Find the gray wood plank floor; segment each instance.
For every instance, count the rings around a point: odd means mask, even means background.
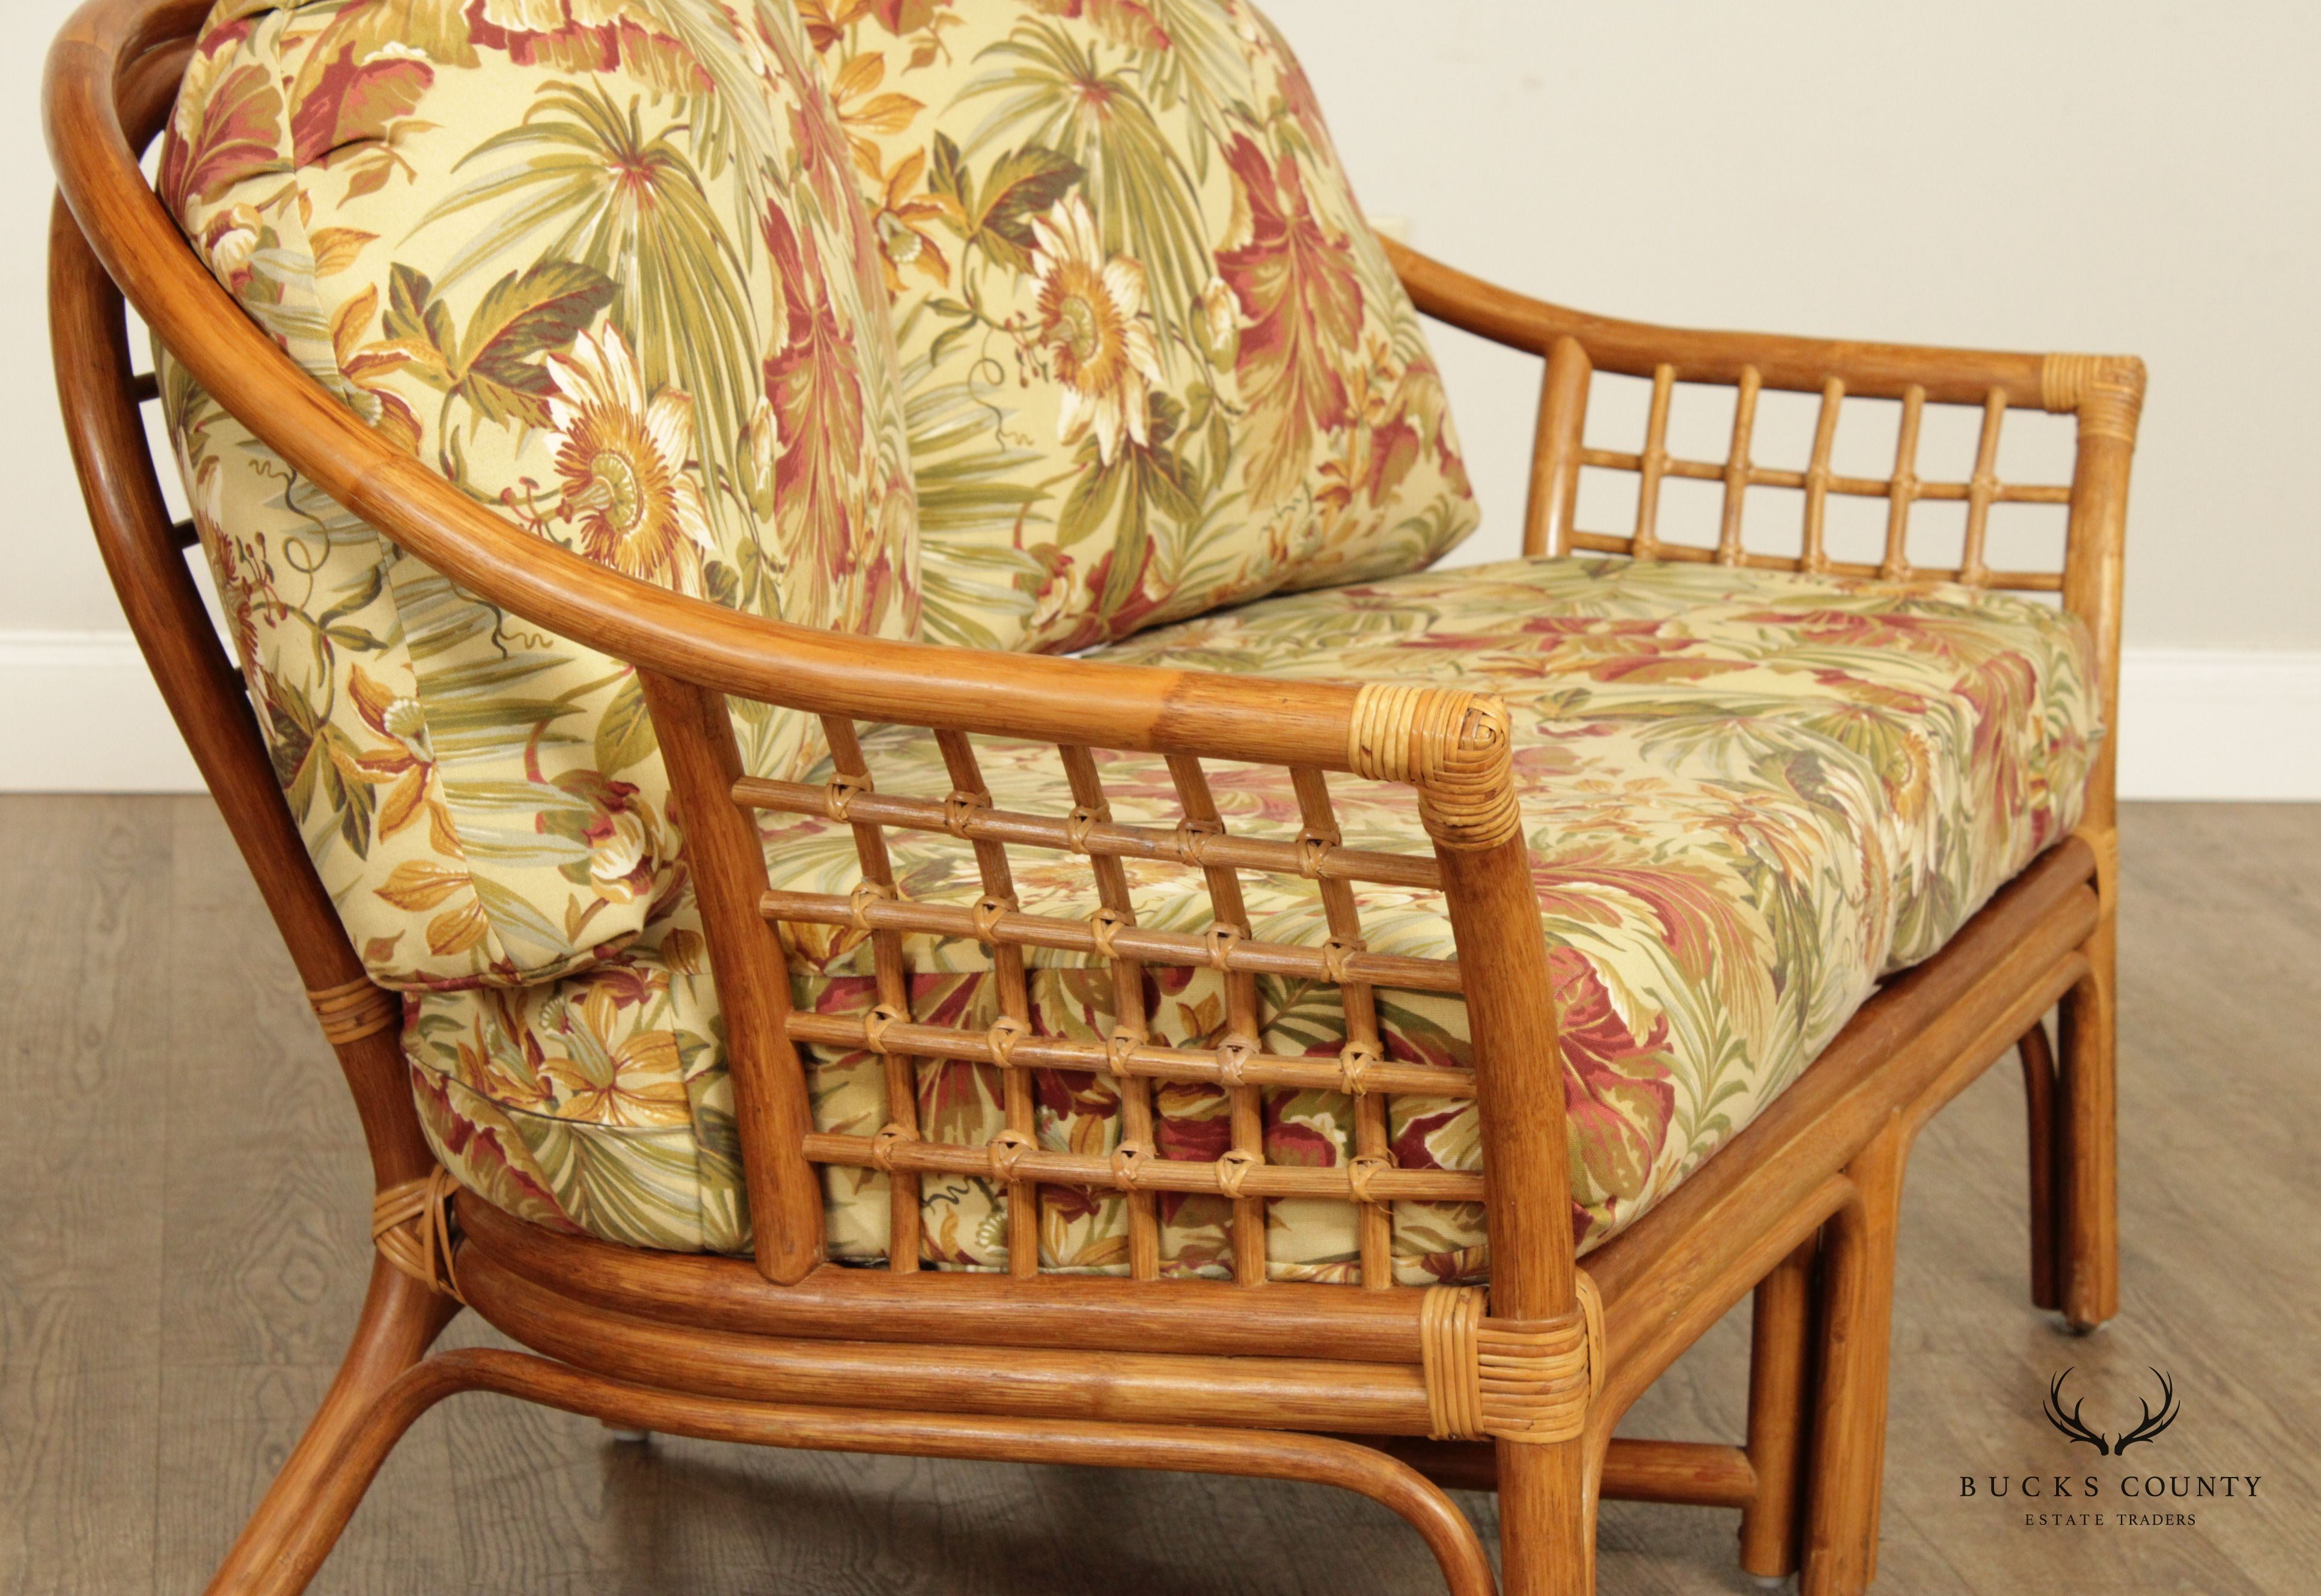
[[[2132,807],[2124,824],[2122,1113],[2125,1310],[2110,1328],[2071,1340],[2025,1304],[2020,1093],[2003,1063],[1936,1121],[1914,1160],[1903,1245],[1880,1589],[1918,1593],[2307,1591],[2321,1560],[2321,1374],[2311,1353],[2321,1312],[2321,1187],[2311,1142],[2321,1098],[2321,807]],[[352,1113],[258,898],[206,799],[0,799],[0,1592],[46,1596],[197,1591],[319,1398],[353,1319],[366,1265],[366,1180]],[[331,1591],[948,1593],[1415,1591],[1440,1589],[1414,1535],[1367,1502],[1318,1488],[1088,1471],[758,1452],[665,1438],[629,1446],[586,1422],[472,1396],[424,1419],[393,1459],[314,1590]],[[1602,1589],[1622,1593],[1742,1591],[1729,1512],[1613,1503],[1604,1512]],[[1738,1439],[1744,1410],[1745,1309],[1713,1331],[1635,1410],[1630,1432]],[[2068,1365],[2096,1423],[2117,1429],[2160,1368],[2174,1376],[2182,1419],[2124,1466],[2069,1445],[2038,1417],[2049,1377]],[[2119,1525],[2122,1470],[2143,1476],[2259,1475],[2258,1496],[2164,1502],[2194,1525]],[[2101,1501],[2022,1501],[2022,1476],[2102,1476]],[[2025,1509],[2105,1511],[2103,1528],[2026,1525]],[[1990,1500],[1990,1474],[2019,1482],[2006,1501]],[[463,1320],[453,1345],[490,1338]],[[1489,1527],[1490,1499],[1461,1499]]]

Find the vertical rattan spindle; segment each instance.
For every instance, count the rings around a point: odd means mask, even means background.
[[[1715,563],[1735,567],[1743,563],[1743,522],[1746,491],[1752,476],[1750,449],[1761,379],[1756,367],[1743,367],[1738,390],[1732,437],[1724,475],[1725,493]]]
[[[1825,549],[1825,517],[1828,491],[1833,474],[1831,463],[1834,436],[1845,393],[1844,383],[1833,376],[1824,385],[1812,454],[1807,473],[1800,565],[1802,571],[1816,574],[1827,573],[1830,562]]]
[[[804,1068],[787,1030],[791,1001],[786,953],[778,931],[759,911],[768,883],[761,844],[751,816],[732,800],[743,770],[724,696],[676,678],[641,669],[637,673],[685,830],[685,857],[695,875],[723,1012],[735,1124],[754,1234],[753,1249],[760,1272],[778,1284],[793,1284],[822,1262],[824,1220],[821,1181],[803,1156],[804,1140],[815,1129]]]
[[[1361,1076],[1367,1065],[1383,1058],[1373,988],[1369,983],[1344,978],[1339,960],[1363,948],[1358,910],[1351,882],[1321,875],[1322,863],[1343,840],[1329,797],[1324,773],[1313,767],[1294,767],[1292,775],[1302,818],[1301,852],[1306,873],[1316,882],[1330,936],[1327,946],[1333,964],[1338,967],[1347,1041],[1341,1056],[1354,1113],[1355,1142],[1351,1170],[1354,1181],[1361,1285],[1383,1290],[1393,1286],[1391,1203],[1370,1200],[1361,1194],[1371,1173],[1391,1165],[1389,1134],[1383,1095],[1365,1088]]]
[[[1212,907],[1211,945],[1215,964],[1223,971],[1226,1002],[1226,1035],[1216,1049],[1226,1077],[1231,1124],[1231,1147],[1220,1163],[1222,1171],[1243,1172],[1264,1162],[1262,1093],[1259,1088],[1233,1081],[1235,1063],[1261,1051],[1261,1020],[1254,975],[1225,968],[1225,952],[1249,936],[1251,928],[1237,872],[1233,867],[1208,863],[1205,855],[1209,839],[1223,834],[1224,825],[1199,760],[1172,754],[1166,760],[1185,816],[1179,830],[1180,859],[1202,870]],[[1244,1285],[1262,1284],[1266,1277],[1266,1206],[1264,1199],[1231,1192],[1233,1212],[1232,1236],[1236,1281]]]
[[[1925,404],[1925,388],[1914,384],[1906,388],[1894,468],[1889,484],[1889,506],[1885,548],[1879,575],[1885,580],[1903,580],[1910,574],[1907,542],[1910,511],[1919,494],[1920,482],[1916,473],[1916,461]]]
[[[866,1023],[866,1045],[882,1058],[888,1121],[879,1133],[881,1143],[919,1140],[916,1058],[887,1050],[879,1035],[889,1023],[911,1020],[907,972],[903,958],[901,932],[889,929],[870,929],[878,1002]],[[853,721],[843,716],[824,716],[822,722],[830,747],[834,775],[828,789],[827,808],[830,817],[851,826],[862,877],[857,903],[896,899],[896,884],[881,826],[849,819],[853,794],[874,790]],[[923,1183],[919,1173],[894,1166],[887,1169],[890,1195],[889,1270],[912,1273],[920,1267]]]
[[[1996,467],[2000,434],[2008,402],[2006,390],[1994,388],[1987,397],[1975,467],[1969,486],[1968,512],[1961,560],[1960,581],[1972,586],[1987,586],[1989,574],[1984,553],[1989,510],[1999,487]]]
[[[971,841],[984,894],[976,910],[978,927],[989,929],[999,1018],[992,1032],[995,1060],[1002,1068],[1006,1129],[1017,1147],[1036,1146],[1035,1102],[1030,1072],[1009,1058],[1015,1042],[1033,1032],[1026,972],[1021,947],[997,935],[998,917],[1017,908],[1006,846],[984,838]],[[952,835],[966,839],[970,821],[994,806],[969,740],[963,732],[940,731],[935,734],[953,789],[946,806],[946,820]],[[1011,1181],[1007,1187],[1007,1230],[1010,1274],[1021,1278],[1039,1272],[1041,1193],[1036,1181]]]
[[[1673,366],[1664,363],[1655,368],[1645,444],[1639,460],[1640,476],[1635,525],[1631,545],[1632,557],[1642,561],[1658,558],[1657,519],[1661,485],[1670,461],[1666,438],[1675,372]]]
[[[1117,927],[1135,924],[1124,868],[1118,856],[1089,853],[1085,841],[1089,827],[1110,822],[1111,815],[1093,757],[1087,747],[1065,745],[1059,749],[1076,806],[1069,822],[1075,847],[1089,857],[1102,916]],[[1116,1156],[1126,1178],[1142,1160],[1159,1156],[1150,1082],[1123,1070],[1114,1076],[1121,1104],[1123,1139]],[[1107,1045],[1116,1052],[1142,1044],[1149,1037],[1142,962],[1099,948],[1111,967],[1114,988],[1114,1030]],[[1159,1273],[1159,1229],[1154,1192],[1136,1189],[1132,1182],[1125,1188],[1132,1279],[1153,1280]]]
[[[1557,339],[1547,351],[1535,434],[1535,446],[1525,516],[1522,549],[1526,556],[1569,554],[1590,384],[1591,362],[1578,340],[1567,336]]]

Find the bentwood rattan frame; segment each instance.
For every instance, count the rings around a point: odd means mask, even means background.
[[[2031,1103],[2034,1298],[2084,1328],[2116,1310],[2112,1140],[2113,753],[2099,757],[2081,830],[2039,857],[1935,957],[1890,984],[1769,1110],[1652,1212],[1576,1268],[1547,956],[1512,806],[1506,721],[1495,700],[1459,691],[1253,680],[842,638],[750,618],[634,583],[516,530],[378,438],[296,369],[214,284],[139,175],[211,0],[88,0],[50,56],[46,118],[62,190],[52,232],[51,316],[60,394],[92,520],[132,628],[280,928],[354,1093],[375,1169],[379,1253],[353,1345],[334,1385],[211,1588],[288,1593],[304,1586],[407,1425],[454,1392],[492,1390],[638,1428],[789,1446],[1235,1473],[1326,1482],[1369,1493],[1417,1527],[1461,1596],[1495,1588],[1476,1532],[1435,1482],[1498,1489],[1506,1591],[1529,1596],[1592,1590],[1595,1501],[1603,1494],[1741,1509],[1743,1566],[1825,1592],[1861,1591],[1874,1574],[1896,1211],[1910,1140],[1931,1115],[2019,1038]],[[639,667],[686,824],[725,1016],[757,1258],[655,1255],[544,1232],[455,1192],[422,1139],[404,1075],[395,998],[368,983],[286,811],[238,674],[216,641],[154,475],[125,329],[124,297],[216,398],[340,503],[472,591]],[[1397,249],[1395,261],[1424,312],[1546,359],[1525,547],[1833,569],[1821,529],[1829,494],[1887,501],[1886,576],[1908,575],[1910,509],[1922,499],[1967,503],[1962,582],[2057,592],[2097,638],[2107,722],[2116,699],[2122,531],[2143,368],[2127,358],[1998,354],[1670,330],[1588,317],[1516,295]],[[936,1169],[1122,1190],[1130,1198],[1132,1279],[1038,1276],[1027,1246],[1006,1277],[915,1272],[915,1175]],[[1753,1287],[1755,1338],[1746,1446],[1612,1439],[1618,1417],[1688,1344]],[[1493,1261],[1488,1292],[1390,1285],[1381,1201],[1400,1195],[1484,1199]],[[865,1022],[791,1014],[774,920],[852,923],[872,938],[883,1003]],[[1367,1287],[1262,1283],[1262,1199],[1296,1192],[1357,1202]],[[1119,973],[1124,1027],[1101,1048],[1032,1036],[1023,1022],[1022,948],[1090,950]],[[916,1022],[899,976],[901,932],[972,937],[995,948],[1003,1018],[972,1034]],[[863,884],[847,899],[768,893],[750,808],[827,812],[853,825]],[[1268,1166],[1256,1131],[1256,1088],[1292,1081],[1357,1091],[1359,1156],[1343,1171]],[[1122,1081],[1128,1146],[1105,1160],[1054,1154],[1031,1143],[1025,1069],[1104,1070]],[[1391,1167],[1375,1091],[1471,1093],[1480,1109],[1488,1178]],[[871,1138],[814,1133],[792,1049],[801,1041],[869,1047],[890,1060],[893,1122]],[[745,695],[823,716],[839,775],[822,787],[741,780],[723,697]],[[845,1271],[823,1264],[816,1163],[874,1164],[897,1176],[892,1268]],[[1001,1066],[1010,1129],[984,1148],[918,1138],[907,1060],[936,1055]],[[1211,1051],[1154,1046],[1134,1022],[1139,963],[1209,964],[1225,972],[1236,1039]],[[1465,993],[1476,1067],[1455,1073],[1379,1059],[1369,993],[1379,984]],[[1254,975],[1298,971],[1344,988],[1351,1042],[1338,1061],[1267,1056],[1254,1045]],[[1235,1201],[1235,1283],[1156,1280],[1152,1191],[1217,1191]],[[1440,887],[1464,961],[1393,959],[1362,950],[1353,882]],[[971,911],[898,900],[880,839],[888,827],[944,829],[973,840],[987,897]],[[1434,857],[1370,855],[1338,846],[1324,772],[1407,783]],[[1294,846],[1226,834],[1202,774],[1208,758],[1291,766],[1306,828]],[[1234,1091],[1232,1147],[1210,1164],[1149,1156],[1149,1079],[1216,1080]],[[1060,746],[1077,806],[1065,816],[995,811],[976,770],[970,731]],[[2069,485],[2019,487],[1996,476],[1998,431],[2015,404],[2077,415],[2077,467]],[[1333,939],[1319,950],[1253,941],[1236,885],[1244,869],[1316,879]],[[1089,748],[1168,755],[1186,819],[1173,833],[1112,822]],[[1134,926],[1122,857],[1173,859],[1206,876],[1216,925],[1197,939]],[[902,721],[939,736],[954,791],[906,796],[872,788],[854,739],[858,721]],[[1025,916],[1011,902],[1008,848],[1059,848],[1088,860],[1094,910],[1085,921]],[[1993,572],[1982,558],[1990,505],[2055,504],[2069,517],[2061,572]],[[1775,471],[1750,458],[1756,399],[1766,387],[1821,394],[1823,417],[1807,468]],[[1887,477],[1834,475],[1830,446],[1840,407],[1857,397],[1901,402],[1901,448]],[[1738,390],[1727,460],[1673,459],[1665,444],[1676,383]],[[1649,435],[1634,455],[1582,444],[1593,371],[1651,378]],[[1971,481],[1921,481],[1915,444],[1926,405],[1980,407],[1983,439]],[[1674,476],[1722,482],[1726,509],[1714,549],[1658,542],[1658,485]],[[1761,484],[1804,490],[1802,552],[1777,558],[1744,548],[1740,504]],[[1583,467],[1640,477],[1636,527],[1616,538],[1572,525]],[[463,1301],[532,1352],[427,1350]],[[2061,1047],[2050,1050],[2042,1016],[2062,1004]]]

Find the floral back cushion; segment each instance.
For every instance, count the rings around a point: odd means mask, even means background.
[[[1474,529],[1478,518],[1434,366],[1415,310],[1355,204],[1306,78],[1271,23],[1243,0],[797,0],[871,206],[905,371],[921,511],[926,635],[985,647],[1074,649],[1271,591],[1376,578],[1424,567]]]
[[[912,635],[917,612],[914,498],[881,268],[830,104],[787,5],[752,0],[223,0],[204,31],[167,138],[159,184],[167,204],[232,295],[304,367],[379,432],[523,528],[633,576],[766,616],[861,633]],[[286,794],[369,970],[387,984],[429,987],[523,982],[587,966],[625,944],[658,941],[686,906],[686,884],[652,730],[631,671],[467,594],[331,502],[164,359],[165,399],[198,524]],[[736,724],[751,770],[794,775],[819,753],[805,717],[754,708]]]

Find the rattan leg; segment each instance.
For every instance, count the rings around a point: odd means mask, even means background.
[[[1882,1477],[1897,1226],[1907,1141],[1906,1127],[1898,1117],[1848,1166],[1856,1198],[1833,1216],[1824,1234],[1820,1361],[1800,1591],[1803,1596],[1860,1596],[1874,1577]]]
[[[2062,1005],[2056,1159],[2061,1199],[2057,1263],[2062,1312],[2075,1331],[2089,1331],[2118,1312],[2118,1280],[2116,1195],[2115,920],[2109,904],[2085,949],[2089,969]]]
[[[1506,1596],[1586,1596],[1594,1591],[1596,1504],[1586,1485],[1585,1437],[1552,1444],[1499,1441],[1496,1445],[1502,1543],[1502,1589]]]
[[[419,1361],[460,1306],[455,1300],[436,1293],[381,1259],[375,1259],[365,1306],[347,1356],[309,1426],[207,1587],[211,1596],[293,1596],[309,1582],[321,1559],[296,1556],[319,1503],[332,1495],[342,1446],[366,1421],[382,1393]],[[325,1552],[336,1535],[335,1527],[320,1548]]]
[[[2052,1310],[2062,1306],[2059,1288],[2060,1233],[2056,1220],[2056,1164],[2060,1136],[2054,1104],[2056,1092],[2054,1055],[2043,1020],[2020,1037],[2016,1048],[2023,1073],[2025,1097],[2028,1150],[2028,1221],[2031,1269],[2030,1297],[2034,1307]]]
[[[1810,1396],[1810,1336],[1814,1272],[1818,1252],[1818,1238],[1811,1238],[1789,1254],[1756,1287],[1753,1306],[1747,1452],[1757,1483],[1757,1494],[1743,1512],[1740,1528],[1740,1563],[1745,1573],[1778,1578],[1795,1573]]]

